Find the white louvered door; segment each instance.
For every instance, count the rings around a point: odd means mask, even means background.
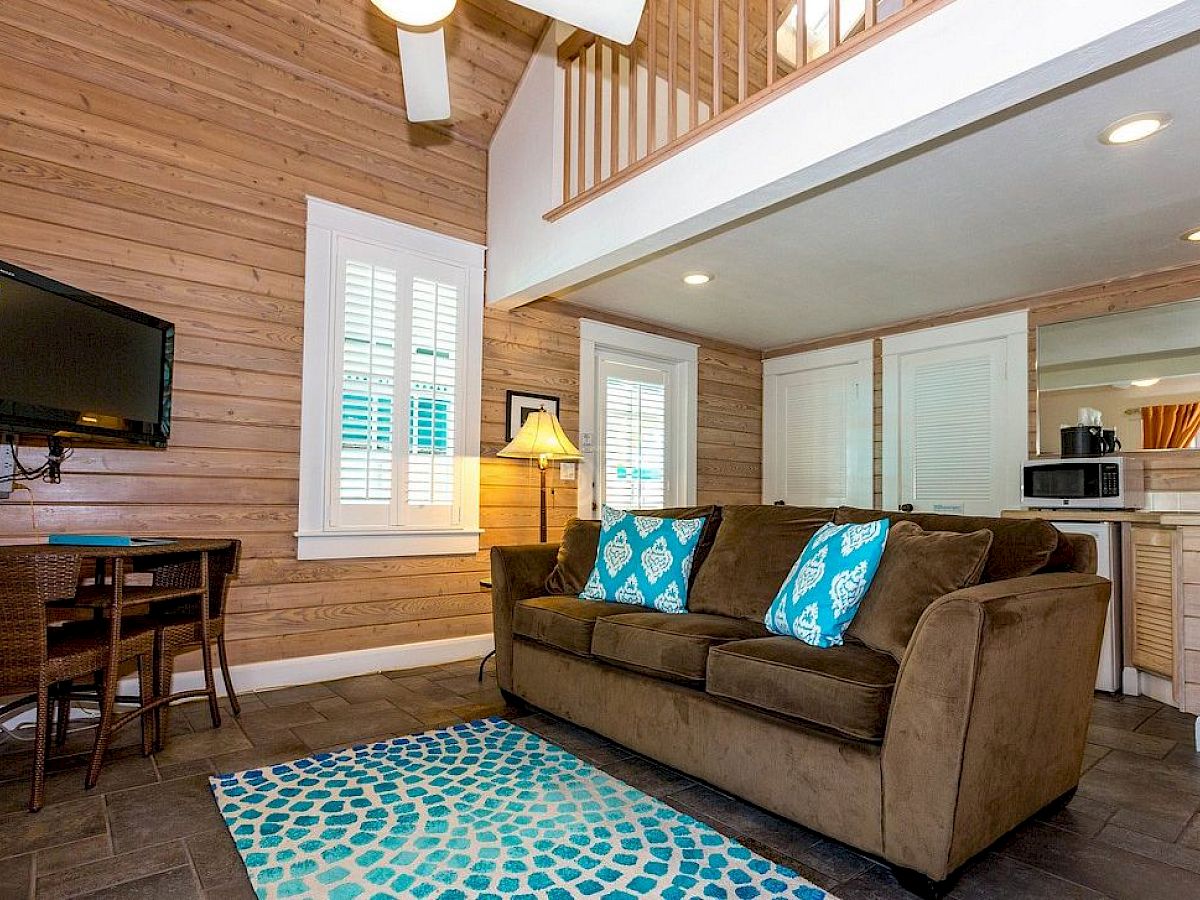
[[[917,511],[990,516],[1019,504],[1019,470],[1026,453],[1027,349],[1024,314],[982,320],[983,326],[937,329],[905,336],[884,346],[884,483],[886,507],[911,505]]]
[[[872,505],[872,369],[869,343],[769,360],[764,368],[764,502],[803,506]]]

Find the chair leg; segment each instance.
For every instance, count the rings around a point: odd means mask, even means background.
[[[151,705],[156,695],[156,685],[154,681],[154,674],[153,658],[149,659],[144,655],[138,655],[137,664],[139,687],[139,697],[142,709],[139,724],[141,729],[142,743],[142,756],[150,756],[154,749],[157,737],[154,727],[157,715],[157,709],[147,712],[147,707]]]
[[[235,718],[240,716],[240,704],[233,686],[228,660],[225,638],[223,632],[217,638],[218,657],[229,702]]]
[[[57,700],[57,711],[55,725],[54,740],[55,746],[62,747],[65,743],[68,736],[71,703],[70,692],[73,683],[68,682],[64,686],[60,686],[60,691]]]
[[[173,672],[175,659],[172,647],[166,644],[160,634],[156,642],[155,657],[155,696],[159,699],[167,697],[171,694],[173,683]],[[169,703],[164,703],[155,709],[155,752],[160,752],[164,749],[166,735],[168,730],[171,707]]]
[[[114,715],[119,673],[115,665],[104,671],[103,688],[100,700],[100,714],[95,742],[85,782],[85,789],[92,789],[98,782],[105,754],[111,741],[112,725]]]
[[[37,698],[37,714],[35,730],[35,752],[29,808],[31,812],[37,812],[44,804],[46,768],[50,739],[50,721],[53,714],[51,704],[48,685],[43,684],[38,687]]]
[[[205,689],[207,694],[211,717],[214,728],[219,728],[221,724],[221,716],[216,692],[211,643],[206,638],[201,645],[201,649],[205,681]]]

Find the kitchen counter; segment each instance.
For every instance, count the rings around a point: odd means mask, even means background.
[[[1038,519],[1050,521],[1100,522],[1113,522],[1183,526],[1200,526],[1200,512],[1125,510],[1089,510],[1064,508],[1062,509],[1037,509],[1005,510],[1001,512],[1001,517],[1020,519]]]

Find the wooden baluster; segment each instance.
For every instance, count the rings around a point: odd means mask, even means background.
[[[603,85],[604,79],[603,56],[603,44],[598,38],[594,45],[594,83],[593,116],[593,186],[598,185],[602,179],[603,131]]]
[[[563,68],[564,75],[563,158],[563,193],[562,198],[564,203],[572,197],[571,189],[572,183],[572,119],[573,115],[572,102],[572,95],[574,62],[569,60]]]
[[[677,59],[678,27],[678,11],[681,0],[668,0],[668,10],[667,79],[668,101],[667,106],[668,124],[667,140],[668,144],[674,141],[678,133]]]
[[[649,20],[648,51],[647,122],[647,155],[653,153],[657,147],[657,89],[658,47],[657,43],[659,15],[658,8],[658,0],[649,0],[650,16]]]
[[[578,147],[577,170],[577,194],[581,193],[586,189],[587,125],[587,95],[588,47],[584,46],[579,53],[578,107],[577,138]]]
[[[832,51],[840,42],[840,4],[839,0],[828,0],[829,4],[829,49]]]
[[[738,43],[738,97],[739,103],[746,100],[748,92],[748,38],[747,34],[748,20],[748,0],[739,0]]]
[[[689,130],[695,129],[699,123],[699,60],[698,56],[699,40],[699,0],[691,0],[690,7],[689,64],[689,85],[690,99]]]
[[[877,0],[866,0],[865,6],[864,23],[864,31],[868,30],[875,26],[877,19]]]
[[[610,100],[610,147],[609,176],[615,175],[620,168],[619,162],[620,146],[620,70],[621,48],[617,43],[609,43],[611,58],[609,90]]]
[[[808,41],[806,18],[806,0],[796,0],[796,28],[795,32],[796,44],[796,70],[801,68],[807,63]]]
[[[628,153],[627,164],[632,165],[638,160],[638,114],[639,86],[638,63],[638,39],[635,33],[635,38],[629,49],[629,70],[628,89],[629,93],[628,112]]]
[[[723,107],[723,69],[722,46],[722,8],[723,0],[713,0],[712,17],[712,51],[713,63],[712,67],[713,101],[713,115],[719,114]]]
[[[776,78],[777,61],[776,57],[777,49],[777,32],[778,22],[776,16],[776,7],[775,0],[766,0],[766,84],[769,86],[773,84]]]

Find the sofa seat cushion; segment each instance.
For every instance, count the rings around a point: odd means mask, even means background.
[[[705,680],[709,651],[713,646],[769,634],[761,624],[717,615],[646,612],[607,617],[597,623],[592,642],[592,655],[601,660],[645,674],[680,682],[702,684]]]
[[[872,649],[850,637],[843,645],[821,649],[788,637],[770,637],[761,639],[732,642],[714,648],[710,655],[706,688],[710,694],[826,728],[853,738],[877,742],[883,739],[892,693],[900,666],[889,654]]]
[[[515,635],[539,642],[577,655],[590,656],[594,628],[598,620],[611,615],[628,614],[630,607],[625,604],[583,600],[576,597],[555,595],[533,598],[521,601],[515,605],[513,613],[513,631]]]

